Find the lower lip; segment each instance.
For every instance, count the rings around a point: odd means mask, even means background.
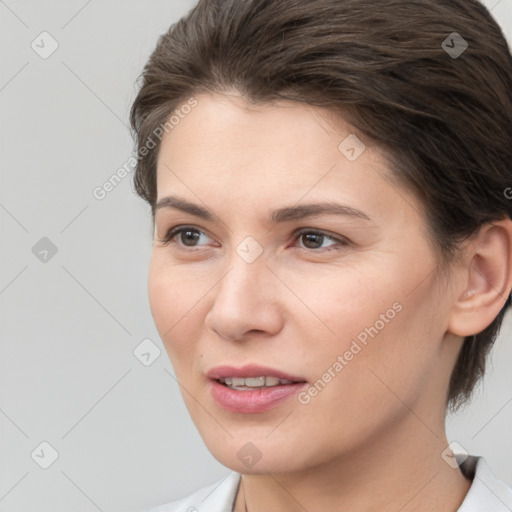
[[[297,393],[308,383],[303,382],[286,385],[279,385],[270,387],[256,388],[253,390],[238,390],[227,387],[216,380],[210,380],[210,386],[211,392],[214,398],[220,406],[229,411],[241,413],[254,413],[263,412],[271,409]]]

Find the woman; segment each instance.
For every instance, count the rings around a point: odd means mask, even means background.
[[[144,70],[140,91],[132,107],[131,118],[139,153],[134,187],[152,207],[155,237],[149,274],[149,295],[152,314],[175,371],[190,415],[210,452],[233,472],[227,479],[152,511],[304,511],[512,511],[512,489],[493,475],[483,457],[469,456],[462,447],[447,444],[444,415],[468,402],[502,322],[512,286],[512,205],[509,192],[512,179],[512,58],[502,32],[485,7],[474,0],[203,0],[195,8],[161,37]]]

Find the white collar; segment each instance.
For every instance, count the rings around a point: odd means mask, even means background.
[[[486,462],[485,458],[476,456],[470,456],[460,464],[460,468],[464,475],[473,481],[468,493],[457,512],[512,512],[512,488],[501,480],[497,479]],[[231,472],[225,477],[208,486],[204,487],[184,498],[146,511],[144,512],[232,512],[234,503],[237,493],[241,475],[236,472]],[[460,456],[456,455],[458,461]]]
[[[470,456],[460,464],[460,468],[466,477],[473,480],[472,484],[466,497],[457,512],[512,512],[512,488],[495,476],[484,457]],[[460,460],[458,455],[455,456]]]

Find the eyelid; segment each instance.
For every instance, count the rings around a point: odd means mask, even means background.
[[[301,236],[303,234],[318,234],[337,242],[343,245],[347,245],[351,243],[349,239],[341,235],[334,234],[329,232],[322,229],[312,228],[300,228],[294,232],[292,236],[293,236],[294,240]]]

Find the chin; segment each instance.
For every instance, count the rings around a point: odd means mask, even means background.
[[[218,437],[213,443],[206,443],[207,448],[217,461],[226,467],[239,473],[248,474],[255,474],[278,473],[292,472],[306,468],[306,463],[296,456],[300,451],[300,447],[295,445],[283,446],[282,441],[276,438],[277,446],[265,439],[250,441],[246,435],[241,440],[235,436],[228,441],[220,444]]]

